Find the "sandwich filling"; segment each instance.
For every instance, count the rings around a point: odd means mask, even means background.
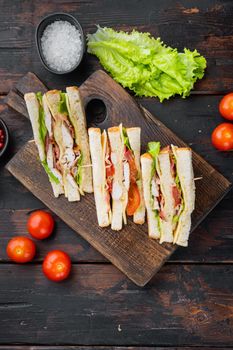
[[[140,194],[137,182],[141,179],[139,179],[139,174],[137,168],[133,151],[130,145],[128,136],[125,128],[122,128],[122,136],[124,145],[123,156],[123,172],[124,180],[123,180],[125,187],[128,192],[128,199],[127,203],[126,210],[128,216],[133,216],[136,211],[139,208],[141,200],[140,198]]]
[[[151,175],[151,200],[152,208],[158,221],[158,227],[161,228],[161,220],[166,220],[164,211],[165,199],[162,193],[160,185],[160,180],[158,174],[158,170],[159,164],[156,160],[159,154],[160,150],[160,142],[150,142],[148,145],[148,151],[153,158],[154,162]],[[179,178],[176,167],[176,161],[173,153],[170,146],[168,146],[162,150],[169,152],[171,172],[173,180],[172,188],[171,191],[173,199],[174,211],[174,215],[172,220],[173,226],[173,230],[175,230],[177,226],[180,216],[184,208],[184,204],[182,191]]]
[[[112,188],[113,178],[115,171],[114,166],[111,159],[111,151],[108,139],[107,140],[107,136],[106,138],[106,142],[105,159],[106,179],[106,189],[111,195],[112,191]]]
[[[175,230],[178,224],[179,219],[181,214],[184,209],[184,202],[183,197],[182,190],[179,177],[177,172],[176,161],[175,157],[170,146],[167,147],[169,147],[169,151],[171,168],[171,173],[174,180],[174,183],[172,188],[172,192],[174,204],[174,210],[175,212],[173,218],[173,230]]]
[[[153,166],[151,172],[150,194],[150,198],[152,209],[158,222],[158,228],[160,232],[161,225],[160,220],[165,218],[164,217],[163,208],[164,204],[164,200],[160,187],[160,181],[156,168],[158,165],[156,161],[156,159],[160,151],[160,142],[152,142],[148,143],[148,153],[152,156],[154,163],[153,161]]]
[[[58,184],[62,182],[60,171],[61,171],[59,163],[59,148],[55,141],[53,137],[53,123],[52,118],[48,121],[49,117],[45,118],[45,114],[42,101],[42,95],[39,91],[36,95],[39,106],[39,121],[38,119],[39,127],[39,133],[41,142],[44,146],[45,158],[42,162],[43,167],[48,175],[51,182]]]
[[[74,179],[76,183],[80,186],[82,179],[81,172],[82,158],[82,154],[75,140],[75,130],[69,118],[68,104],[67,98],[65,93],[60,92],[60,100],[58,108],[58,113],[56,116],[56,121],[52,117],[49,110],[45,111],[44,108],[47,108],[43,102],[42,95],[40,92],[36,94],[39,105],[39,123],[40,127],[39,132],[41,140],[44,145],[45,153],[45,159],[42,163],[45,170],[49,176],[50,180],[58,184],[61,182],[61,175],[64,171]],[[54,137],[55,122],[59,122],[61,127],[60,129],[62,141],[62,145],[58,145]],[[62,149],[62,157],[61,154],[61,147]]]
[[[111,159],[111,150],[108,138],[105,130],[102,135],[102,144],[103,152],[104,158],[103,156],[104,161],[105,175],[105,184],[104,189],[106,192],[106,199],[107,209],[110,214],[111,209],[110,202],[113,184],[113,178],[115,171],[114,166]]]
[[[60,92],[60,100],[58,109],[59,113],[56,118],[61,121],[61,129],[63,148],[63,153],[61,158],[60,156],[60,161],[63,167],[67,169],[68,173],[72,176],[79,187],[80,193],[83,194],[80,187],[81,186],[82,178],[81,168],[82,166],[82,153],[76,141],[75,129],[69,118],[69,105],[66,93]]]

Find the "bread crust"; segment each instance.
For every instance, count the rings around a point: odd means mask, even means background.
[[[172,151],[176,160],[176,165],[177,173],[179,177],[183,197],[184,205],[183,211],[180,217],[178,224],[174,233],[174,238],[173,243],[175,243],[183,246],[187,246],[191,227],[191,213],[193,212],[195,205],[195,187],[193,170],[192,161],[192,152],[190,148],[186,147],[179,148],[172,145]]]
[[[152,160],[153,159],[151,155],[149,153],[145,153],[141,155],[141,160],[145,159]]]
[[[123,196],[126,194],[124,190],[123,183],[123,152],[124,146],[123,141],[121,137],[121,132],[119,126],[115,127],[108,128],[108,135],[110,144],[111,152],[111,159],[114,166],[115,172],[113,176],[112,195],[112,215],[111,228],[114,230],[121,230],[123,224],[124,204],[127,199]]]
[[[69,117],[75,131],[75,137],[76,143],[79,147],[81,151],[82,155],[82,169],[81,173],[82,179],[81,187],[84,192],[91,193],[93,192],[92,175],[92,169],[90,165],[91,163],[90,150],[88,136],[87,131],[86,118],[85,113],[78,87],[66,87],[67,96],[69,107]]]
[[[35,93],[25,93],[24,97],[29,115],[33,131],[34,139],[39,153],[39,157],[42,163],[46,161],[48,166],[51,171],[58,178],[60,175],[60,183],[55,183],[49,179],[53,190],[54,196],[57,197],[64,192],[63,184],[62,180],[62,176],[58,171],[58,170],[53,168],[51,164],[51,160],[52,156],[48,153],[46,157],[45,147],[39,133],[40,126],[39,123],[39,110],[40,106]],[[43,100],[43,104],[44,106],[44,102]],[[51,150],[50,148],[50,152],[51,154]]]
[[[150,191],[151,181],[151,176],[153,165],[153,159],[150,155],[149,153],[146,153],[141,156],[142,182],[143,184],[143,191],[144,195],[145,205],[147,211],[148,231],[149,237],[156,239],[160,239],[160,233],[158,223],[158,221],[152,207]]]
[[[88,131],[89,136],[90,152],[92,161],[93,177],[93,181],[94,193],[96,208],[97,217],[99,226],[104,227],[108,226],[111,222],[111,216],[110,203],[107,203],[107,199],[109,195],[107,191],[105,186],[106,182],[105,154],[104,146],[102,143],[102,138],[104,138],[104,144],[106,141],[106,133],[101,134],[101,130],[98,128],[89,128]]]

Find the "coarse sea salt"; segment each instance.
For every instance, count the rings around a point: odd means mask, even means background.
[[[41,40],[41,45],[44,58],[48,66],[53,69],[59,72],[63,72],[68,71],[74,67],[79,59],[82,51],[82,46],[81,33],[75,26],[70,23],[66,21],[55,21],[46,27],[43,33]]]

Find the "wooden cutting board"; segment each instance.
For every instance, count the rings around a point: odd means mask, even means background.
[[[148,238],[147,231],[147,223],[141,226],[134,224],[130,218],[128,224],[119,232],[113,231],[109,228],[100,228],[97,223],[94,199],[93,195],[89,194],[85,195],[80,202],[70,203],[62,195],[59,199],[54,199],[48,179],[38,159],[37,151],[34,141],[29,141],[11,160],[6,166],[9,171],[49,208],[114,264],[134,282],[140,286],[144,286],[178,247],[169,243],[160,245],[157,241]],[[163,146],[171,143],[180,146],[186,146],[186,144],[149,112],[137,104],[135,100],[119,85],[104,72],[100,70],[90,76],[80,88],[87,112],[88,126],[97,126],[105,128],[122,123],[125,127],[140,126],[142,133],[142,152],[146,151],[146,146],[149,141],[160,141]],[[196,182],[196,206],[192,220],[192,232],[197,226],[230,189],[231,185],[227,180],[202,158],[197,154],[193,152],[193,160],[195,177],[203,176],[202,180]],[[45,87],[34,74],[28,73],[7,96],[7,103],[16,110],[27,117],[27,113],[23,99],[23,94],[30,91],[47,91]],[[105,104],[106,108],[105,115],[103,109]],[[101,100],[104,105],[100,106]]]

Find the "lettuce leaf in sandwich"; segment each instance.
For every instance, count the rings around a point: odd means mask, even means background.
[[[45,144],[46,136],[48,132],[45,123],[45,118],[44,111],[42,103],[42,94],[41,92],[37,92],[36,95],[39,105],[39,117],[38,121],[39,127],[39,135],[41,143],[41,147],[42,145],[45,153]],[[49,177],[50,181],[56,183],[54,184],[59,184],[60,182],[58,178],[53,174],[47,163],[46,157],[46,153],[45,155],[45,159],[41,161],[43,167],[45,171]]]
[[[157,158],[160,151],[160,142],[149,142],[148,145],[148,153],[152,156],[153,160],[153,166],[151,174],[151,179],[152,179],[156,171],[156,158]],[[159,229],[159,231],[161,227],[159,213],[158,209],[155,209],[153,210],[158,221],[158,225]],[[153,203],[153,196],[151,191],[151,200]]]

